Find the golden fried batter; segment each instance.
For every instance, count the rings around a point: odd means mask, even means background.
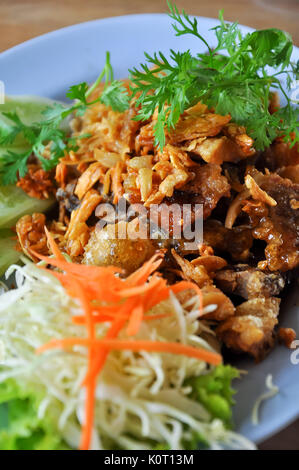
[[[44,214],[39,213],[35,213],[31,215],[26,215],[20,218],[16,225],[16,230],[19,242],[24,253],[34,261],[36,262],[39,261],[32,252],[32,250],[40,254],[44,255],[48,255],[48,251],[47,242],[45,231],[46,218]]]
[[[136,239],[124,239],[118,238],[121,229],[127,230],[128,223],[124,222],[118,224],[109,225],[101,230],[96,228],[92,233],[89,240],[84,250],[83,264],[92,264],[100,266],[107,266],[112,265],[122,268],[126,274],[130,274],[137,269],[155,253],[156,249],[151,240],[147,238],[143,239],[136,237]]]
[[[261,297],[248,300],[237,307],[235,315],[229,318],[219,325],[216,330],[217,335],[225,344],[229,348],[237,352],[245,352],[254,357],[256,361],[260,361],[273,346],[275,337],[273,329],[278,322],[278,318],[280,299],[273,297],[267,298]]]
[[[16,185],[21,188],[31,197],[39,199],[49,199],[50,195],[55,193],[56,189],[51,176],[50,173],[42,169],[40,165],[34,164],[30,164],[28,167],[28,172],[24,177],[19,179]]]

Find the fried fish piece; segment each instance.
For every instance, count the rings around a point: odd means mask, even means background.
[[[166,202],[173,204],[191,204],[192,208],[196,204],[203,204],[203,218],[207,219],[215,208],[221,198],[230,196],[230,186],[225,175],[221,175],[221,169],[220,165],[210,164],[205,164],[203,165],[197,165],[191,168],[192,175],[192,179],[189,181],[178,190],[176,190],[171,198],[167,198]]]
[[[278,338],[279,342],[283,344],[287,347],[291,349],[292,349],[292,344],[293,342],[296,338],[296,333],[292,328],[288,328],[280,327],[278,331]]]
[[[117,224],[111,224],[102,229],[95,229],[91,234],[90,238],[84,250],[83,264],[93,264],[99,266],[114,266],[122,268],[126,274],[130,274],[136,270],[155,253],[156,249],[151,239],[145,238],[129,238],[129,231],[128,238],[120,238],[120,230],[124,230],[124,236],[128,228],[128,222],[121,221]]]
[[[279,323],[277,319],[279,312],[280,299],[275,297],[266,298],[260,297],[251,299],[239,305],[236,309],[235,315],[228,318],[216,328],[216,333],[218,337],[228,348],[240,353],[241,352],[247,353],[254,357],[256,361],[261,361],[273,346],[275,341],[275,336],[274,327]]]
[[[176,253],[174,249],[171,250],[172,255],[177,263],[181,269],[183,277],[187,280],[195,282],[200,288],[207,284],[211,284],[212,280],[205,266],[203,265],[195,265],[186,259],[180,256]]]
[[[203,235],[204,243],[212,247],[218,252],[223,253],[228,252],[234,260],[243,262],[248,259],[251,247],[253,242],[252,229],[247,226],[238,226],[231,229],[226,228],[220,221],[213,219],[208,219],[203,226]]]
[[[267,273],[257,268],[251,267],[245,264],[240,264],[227,267],[216,272],[213,280],[220,289],[229,294],[237,295],[247,299],[258,297],[269,297],[278,296],[285,287],[285,276],[279,272],[275,273]]]
[[[252,233],[254,238],[265,241],[267,244],[265,251],[266,262],[263,263],[263,267],[267,267],[271,271],[286,271],[294,268],[299,265],[299,212],[295,202],[299,200],[299,185],[286,178],[283,178],[276,174],[263,174],[253,169],[251,176],[258,185],[275,203],[272,205],[265,202],[264,197],[260,197],[257,193],[253,193],[255,196],[253,203],[249,201],[249,203],[242,208],[249,216],[253,229]]]
[[[226,262],[221,258],[211,255],[202,256],[194,260],[195,262],[190,262],[180,256],[172,249],[172,254],[182,271],[182,277],[197,284],[201,288],[203,304],[203,307],[214,305],[215,306],[214,310],[204,315],[203,318],[215,321],[222,321],[234,314],[235,308],[230,299],[219,289],[212,284],[212,279],[214,275],[213,269],[216,270],[223,266]],[[202,264],[198,261],[203,260]],[[208,257],[211,260],[208,262]]]
[[[259,161],[261,161],[262,165],[267,168],[271,171],[277,171],[277,169],[287,166],[294,166],[299,164],[299,147],[298,143],[292,146],[288,143],[278,140],[276,141],[261,154]]]
[[[197,114],[199,113],[186,114],[186,113],[182,115],[175,128],[169,135],[171,143],[178,143],[201,137],[215,136],[219,134],[222,129],[231,119],[230,115],[222,116],[217,114],[211,113]]]
[[[235,312],[235,308],[231,300],[219,289],[213,285],[207,285],[202,288],[203,304],[204,307],[214,305],[216,306],[215,310],[208,313],[203,316],[204,319],[220,322],[224,321],[229,318],[233,316]]]
[[[31,215],[25,215],[19,219],[16,225],[16,231],[18,238],[19,243],[24,253],[29,257],[35,262],[40,261],[32,252],[32,250],[40,254],[44,255],[48,255],[49,253],[45,231],[46,219],[45,215],[40,213],[34,213]]]
[[[91,188],[85,195],[81,202],[80,206],[76,209],[72,211],[70,221],[65,237],[67,244],[67,250],[71,257],[75,257],[83,254],[84,247],[89,239],[90,233],[90,229],[86,223],[88,219],[94,212],[96,208],[101,201],[103,197],[95,190]]]

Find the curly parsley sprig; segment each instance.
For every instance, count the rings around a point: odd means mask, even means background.
[[[180,12],[174,4],[168,2],[170,18],[175,21],[172,25],[178,37],[189,33],[201,41],[208,49],[207,53],[202,53],[192,56],[190,51],[180,52],[170,51],[170,61],[160,52],[151,56],[145,53],[146,63],[141,65],[141,70],[134,68],[130,70],[132,82],[132,94],[137,97],[137,104],[140,108],[136,119],[144,121],[150,118],[156,109],[158,110],[157,121],[155,125],[155,143],[162,149],[165,143],[165,126],[169,130],[175,127],[182,112],[200,100],[220,114],[230,114],[235,122],[246,127],[248,133],[254,139],[256,149],[261,150],[269,146],[276,136],[282,135],[293,144],[298,140],[298,108],[294,108],[290,99],[279,79],[283,75],[289,88],[298,66],[291,64],[291,55],[293,47],[292,40],[288,33],[274,28],[249,33],[243,36],[236,22],[232,24],[225,23],[222,10],[219,15],[219,25],[213,28],[216,42],[213,49],[199,32],[197,18],[191,19],[184,11]],[[279,89],[285,98],[287,104],[276,113],[269,114],[269,101],[271,90]],[[269,66],[275,69],[275,73],[269,73]]]
[[[107,51],[105,66],[93,85],[89,87],[86,82],[71,86],[66,95],[70,100],[75,100],[75,103],[68,107],[64,106],[59,103],[55,103],[51,106],[47,107],[43,113],[45,119],[43,121],[29,125],[24,124],[16,112],[1,113],[12,123],[4,128],[0,128],[0,145],[5,146],[10,146],[20,134],[24,137],[28,150],[21,152],[14,150],[8,150],[0,159],[0,178],[2,184],[8,184],[15,183],[18,177],[24,177],[27,172],[27,165],[29,157],[33,154],[39,159],[43,168],[47,170],[54,168],[67,151],[74,150],[77,148],[73,138],[69,136],[67,131],[63,129],[62,124],[65,119],[72,114],[83,115],[87,108],[100,101],[114,110],[122,112],[129,107],[129,97],[127,91],[121,82],[114,80],[112,67],[110,63],[110,55]],[[99,84],[104,79],[105,84],[103,91],[99,97],[91,101],[88,99]],[[45,148],[49,143],[49,158],[44,158]],[[79,138],[87,138],[87,134],[79,136]]]
[[[10,146],[21,133],[28,143],[28,149],[22,153],[11,150],[0,158],[0,176],[3,184],[12,183],[26,174],[28,159],[32,153],[40,160],[43,167],[48,170],[54,167],[65,152],[76,148],[75,143],[62,128],[63,121],[72,113],[83,115],[87,108],[98,102],[111,106],[113,110],[124,112],[129,106],[132,98],[139,111],[134,119],[145,121],[151,118],[157,109],[157,119],[154,129],[156,145],[163,149],[165,142],[165,129],[173,129],[184,111],[199,101],[203,102],[220,114],[230,114],[234,122],[245,126],[249,135],[254,139],[256,149],[263,150],[278,136],[282,135],[293,145],[299,141],[299,114],[281,83],[280,78],[284,78],[290,91],[293,78],[298,78],[299,70],[299,63],[293,64],[291,60],[293,46],[290,34],[274,28],[249,33],[243,36],[237,23],[225,23],[222,10],[219,15],[219,25],[212,29],[215,35],[215,43],[212,47],[200,33],[197,19],[189,17],[184,11],[180,12],[174,4],[168,1],[169,13],[176,36],[191,34],[207,48],[207,53],[199,53],[194,56],[190,51],[178,52],[171,50],[169,59],[161,52],[151,55],[145,53],[146,63],[130,70],[132,84],[130,97],[122,83],[114,79],[108,51],[104,69],[90,88],[85,81],[70,88],[66,96],[76,102],[68,108],[57,103],[47,108],[44,114],[45,120],[28,126],[23,123],[16,113],[3,113],[12,123],[10,127],[0,128],[0,145]],[[271,92],[276,89],[280,90],[285,99],[286,104],[273,114],[269,113],[269,103]],[[94,100],[89,99],[92,93],[103,79],[105,83],[102,94]],[[50,147],[50,158],[46,159],[44,155],[45,147],[48,143]],[[269,67],[273,68],[275,73],[269,71]]]

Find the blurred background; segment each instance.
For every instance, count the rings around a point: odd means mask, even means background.
[[[44,33],[69,25],[94,19],[128,14],[141,13],[166,12],[166,0],[0,0],[0,51],[4,50],[26,40]],[[295,44],[299,46],[299,30],[298,26],[299,12],[299,0],[176,0],[177,7],[185,9],[190,14],[212,17],[218,17],[218,11],[223,8],[225,13],[225,19],[238,22],[255,28],[277,27],[287,31],[292,35]]]
[[[0,0],[0,52],[27,40],[50,31],[73,24],[99,18],[140,13],[167,12],[166,0]],[[224,9],[225,20],[235,21],[259,29],[263,28],[276,27],[289,32],[293,38],[294,43],[299,47],[299,0],[175,0],[176,5],[180,8],[184,8],[189,14],[212,17],[218,17],[218,10]],[[299,449],[299,420],[261,445],[260,449],[274,449],[278,450]]]

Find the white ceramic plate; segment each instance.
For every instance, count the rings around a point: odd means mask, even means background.
[[[104,64],[106,50],[110,51],[116,78],[126,77],[128,69],[142,62],[144,50],[150,53],[160,50],[167,54],[170,48],[181,50],[189,49],[194,53],[204,50],[201,43],[191,36],[175,37],[170,25],[171,21],[166,15],[150,14],[126,16],[93,21],[65,28],[28,41],[5,52],[0,55],[0,78],[5,84],[7,94],[25,94],[38,95],[56,99],[63,99],[69,86],[84,81],[90,82],[95,79]],[[282,346],[278,346],[259,366],[248,360],[236,361],[239,367],[248,371],[247,376],[237,383],[238,393],[236,397],[235,422],[238,431],[258,443],[278,431],[299,416],[299,365],[293,365],[290,360],[291,352]],[[265,389],[265,378],[270,372],[273,376],[274,383],[279,386],[280,392],[276,397],[269,400],[262,406],[259,426],[251,425],[251,410],[256,399]],[[299,295],[293,289],[283,303],[283,311],[281,315],[282,324],[294,328],[299,334],[299,310],[295,303],[299,301]],[[214,34],[209,29],[218,24],[217,20],[198,17],[200,30],[212,46]],[[295,48],[293,56],[294,60],[299,60],[299,49]],[[241,26],[244,33],[252,29]]]

